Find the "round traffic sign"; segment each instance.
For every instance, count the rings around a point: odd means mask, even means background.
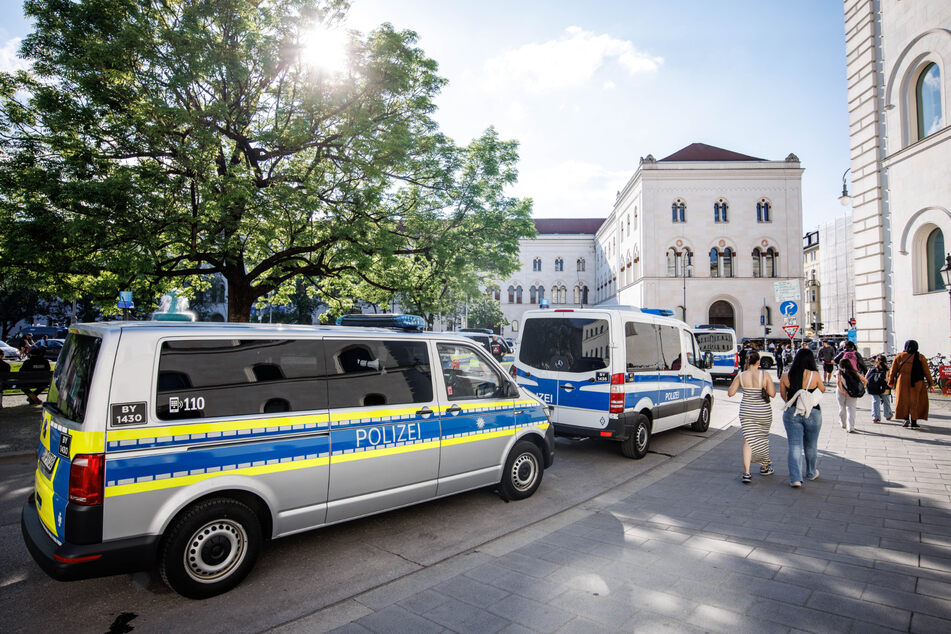
[[[798,308],[797,303],[793,301],[785,301],[780,304],[780,310],[781,314],[789,316],[797,314]]]

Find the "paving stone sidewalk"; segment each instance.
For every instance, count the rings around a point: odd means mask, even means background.
[[[824,398],[818,479],[797,490],[789,487],[784,431],[777,411],[771,440],[775,474],[741,485],[740,436],[737,425],[625,486],[547,520],[283,626],[279,631],[410,632],[585,632],[610,631],[815,632],[951,632],[951,404],[932,402],[932,419],[919,431],[907,430],[892,422],[873,425],[868,408],[860,408],[857,433],[847,434],[839,425],[832,389]]]

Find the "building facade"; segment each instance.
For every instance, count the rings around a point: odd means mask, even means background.
[[[535,219],[537,235],[534,239],[524,239],[520,241],[520,254],[521,268],[500,286],[495,295],[509,324],[503,327],[501,334],[517,338],[523,314],[526,310],[538,308],[545,300],[553,308],[569,306],[583,307],[591,305],[594,274],[595,245],[593,236],[603,222],[603,218],[586,219]]]
[[[916,339],[925,353],[948,352],[951,329],[948,292],[938,271],[945,266],[945,237],[951,230],[951,113],[948,102],[951,89],[951,4],[945,0],[848,0],[844,3],[850,133],[855,270],[855,299],[859,346],[864,352],[895,351],[907,339]]]
[[[819,256],[820,312],[822,316],[823,328],[822,333],[844,335],[850,327],[849,320],[856,316],[856,289],[854,269],[856,259],[853,235],[853,219],[849,213],[818,226]],[[873,352],[881,352],[880,348]]]
[[[762,337],[768,327],[772,336],[781,336],[782,319],[774,292],[775,281],[795,281],[801,285],[803,277],[801,188],[802,167],[794,154],[781,161],[768,161],[696,142],[661,160],[644,157],[633,175],[619,193],[612,212],[596,233],[594,301],[671,309],[688,323],[720,323],[736,328],[739,337]]]

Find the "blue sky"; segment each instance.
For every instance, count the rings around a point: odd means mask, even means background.
[[[697,141],[775,161],[792,152],[798,155],[803,165],[803,222],[805,231],[846,211],[837,202],[843,171],[850,165],[842,4],[829,0],[721,0],[665,0],[614,2],[466,0],[354,0],[347,25],[363,32],[383,22],[419,33],[419,45],[440,64],[440,74],[450,81],[439,99],[436,117],[447,134],[464,143],[493,124],[504,137],[520,141],[520,182],[513,194],[533,197],[535,217],[608,216],[618,191],[637,167],[638,157],[652,154],[659,159]],[[30,31],[16,1],[0,5],[0,68],[10,68],[15,40]]]

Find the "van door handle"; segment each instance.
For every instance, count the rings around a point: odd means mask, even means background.
[[[454,414],[459,412],[463,410],[462,409],[459,405],[455,404],[448,408],[447,408],[446,412],[449,413]]]
[[[575,388],[576,387],[570,384],[565,384],[561,386],[562,389],[568,392],[572,392]]]
[[[424,406],[424,407],[416,411],[416,415],[419,416],[433,415],[433,410],[427,406]]]

